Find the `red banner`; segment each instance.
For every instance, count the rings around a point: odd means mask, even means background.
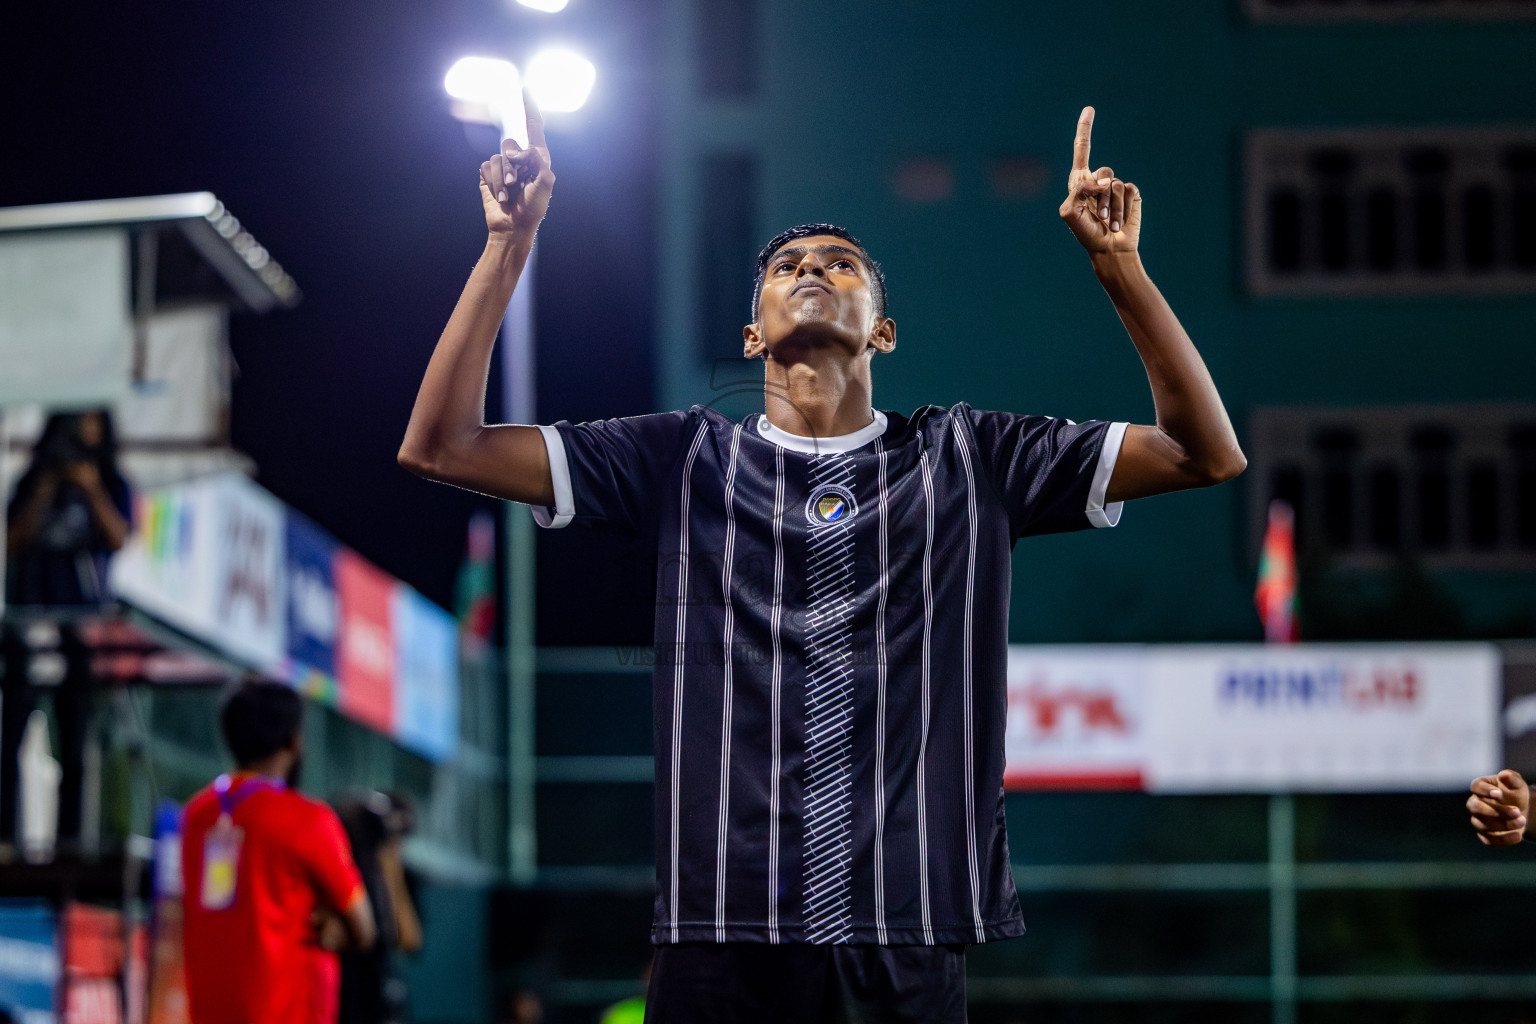
[[[392,595],[396,585],[394,579],[350,550],[342,549],[337,551],[335,576],[339,611],[336,660],[339,708],[346,714],[386,734],[392,731],[394,710],[394,642],[392,626]]]

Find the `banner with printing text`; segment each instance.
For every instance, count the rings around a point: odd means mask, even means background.
[[[336,667],[340,612],[336,581],[336,562],[340,546],[330,535],[290,508],[287,517],[287,548],[288,628],[286,677],[307,696],[333,705],[337,702]]]
[[[217,648],[243,664],[265,671],[279,670],[286,653],[285,523],[282,503],[242,475],[228,474],[140,492],[134,496],[133,534],[113,559],[109,581],[116,596]]]
[[[1005,786],[1010,789],[1141,789],[1146,758],[1144,652],[1139,646],[1054,646],[1014,645],[1009,648]]]
[[[233,663],[279,678],[431,760],[449,760],[458,749],[458,632],[449,613],[335,540],[328,533],[240,474],[222,474],[139,492],[134,498],[133,534],[112,562],[111,583],[119,600],[216,650]]]
[[[391,577],[349,549],[339,549],[334,564],[339,617],[336,663],[339,707],[343,713],[382,732],[390,733],[394,722],[395,658],[393,603],[396,584]]]
[[[1501,663],[1493,644],[1230,645],[1172,646],[1096,645],[1010,648],[1005,784],[1008,789],[1141,789],[1159,793],[1456,791],[1499,766]]]
[[[1158,648],[1149,662],[1147,789],[1156,792],[1219,792],[1320,791],[1356,792],[1464,790],[1474,777],[1497,770],[1499,757],[1500,661],[1492,644],[1221,645]]]

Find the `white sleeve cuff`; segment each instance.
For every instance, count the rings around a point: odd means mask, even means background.
[[[552,426],[540,425],[538,428],[542,435],[546,446],[555,501],[554,508],[532,505],[530,510],[537,525],[544,528],[557,529],[567,526],[574,517],[573,489],[565,447],[558,429]]]
[[[1086,511],[1089,522],[1096,528],[1109,528],[1118,525],[1123,508],[1123,502],[1105,503],[1108,488],[1128,424],[1124,422],[1110,423],[1106,432],[1097,466],[1091,482]]]

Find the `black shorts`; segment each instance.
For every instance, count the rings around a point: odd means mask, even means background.
[[[962,1024],[966,1021],[965,954],[962,945],[920,946],[834,945],[744,943],[685,943],[656,946],[645,1019],[648,1024],[883,1024],[887,1021]]]

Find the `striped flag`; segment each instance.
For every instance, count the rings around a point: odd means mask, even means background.
[[[1299,625],[1296,614],[1297,588],[1293,510],[1287,502],[1277,500],[1270,503],[1255,595],[1255,603],[1264,628],[1266,642],[1277,643],[1296,642],[1299,638]]]
[[[494,518],[490,512],[481,510],[474,513],[469,522],[466,558],[460,569],[456,583],[455,608],[462,638],[473,648],[481,649],[494,645],[496,630],[495,533]]]

